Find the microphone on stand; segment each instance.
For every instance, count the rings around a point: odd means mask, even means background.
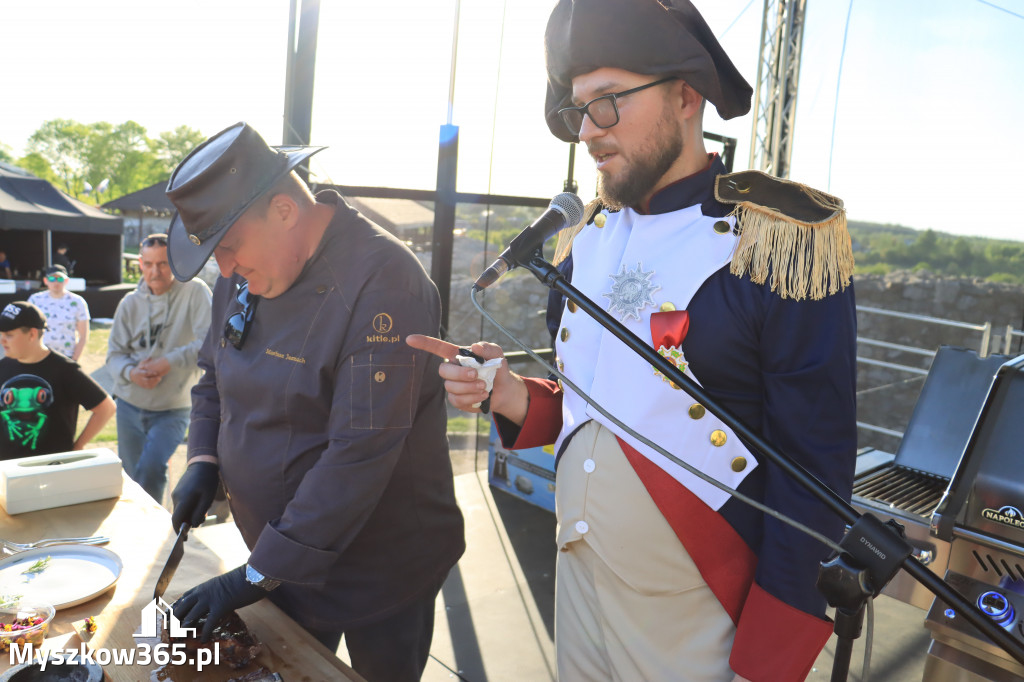
[[[482,273],[472,287],[475,292],[486,288],[495,282],[508,271],[520,265],[522,261],[530,257],[545,241],[565,227],[576,225],[582,218],[584,206],[577,195],[571,192],[563,192],[553,198],[545,212],[511,241],[507,249]]]

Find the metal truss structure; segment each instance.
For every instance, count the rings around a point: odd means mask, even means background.
[[[806,0],[765,0],[763,15],[751,142],[750,168],[760,170],[780,178],[786,178],[789,174],[796,113],[796,105],[806,4]]]

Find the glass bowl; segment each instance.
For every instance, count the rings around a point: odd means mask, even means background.
[[[0,604],[0,653],[8,652],[12,646],[22,646],[31,644],[35,647],[40,647],[44,640],[55,611],[52,605],[36,601],[20,601]]]

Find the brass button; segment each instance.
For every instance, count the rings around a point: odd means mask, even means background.
[[[385,381],[386,375],[384,371],[379,371],[375,373],[374,378],[377,383],[381,383]]]
[[[221,338],[220,341],[220,347],[223,348],[226,346],[226,340],[223,338]]]
[[[677,310],[675,306],[672,302],[663,302],[659,307],[659,312],[669,312]]]
[[[679,386],[674,382],[669,382],[672,389],[677,390],[681,390],[681,387]]]
[[[558,379],[557,382],[559,389],[564,391],[564,387],[561,379]]]
[[[731,463],[731,467],[733,471],[738,473],[743,471],[746,467],[747,462],[744,456],[738,456],[733,459]]]
[[[731,230],[731,226],[728,222],[723,220],[719,220],[714,223],[713,228],[716,233],[721,234],[726,234]]]
[[[327,286],[325,285],[321,285],[316,288],[316,293],[319,294],[324,294],[327,290]]]
[[[569,330],[566,328],[562,328],[560,332],[560,338],[562,342],[566,342],[568,339],[570,335]]]
[[[198,236],[193,234],[189,234],[188,238],[189,238],[190,242],[197,246],[201,245],[201,241],[199,237]]]
[[[575,313],[577,309],[577,305],[572,301],[571,300],[567,302],[567,307],[570,313]]]
[[[714,446],[719,447],[723,446],[726,443],[727,437],[726,433],[723,430],[717,429],[711,433],[710,437],[710,441]]]
[[[606,217],[604,213],[600,213],[595,216],[594,221],[595,226],[599,228],[603,228],[606,223]]]
[[[557,366],[557,367],[560,372],[564,372],[564,364],[562,361],[558,361]]]
[[[699,420],[705,416],[706,411],[704,406],[698,403],[695,403],[688,408],[688,413],[691,418],[695,420]]]

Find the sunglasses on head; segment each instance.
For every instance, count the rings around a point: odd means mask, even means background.
[[[140,244],[140,248],[149,248],[155,246],[161,246],[166,247],[168,244],[166,235],[151,235],[145,238]]]
[[[226,321],[224,331],[224,338],[237,350],[241,350],[249,332],[260,296],[250,295],[247,280],[239,286],[236,298],[237,302],[242,306],[242,310],[231,315]]]

